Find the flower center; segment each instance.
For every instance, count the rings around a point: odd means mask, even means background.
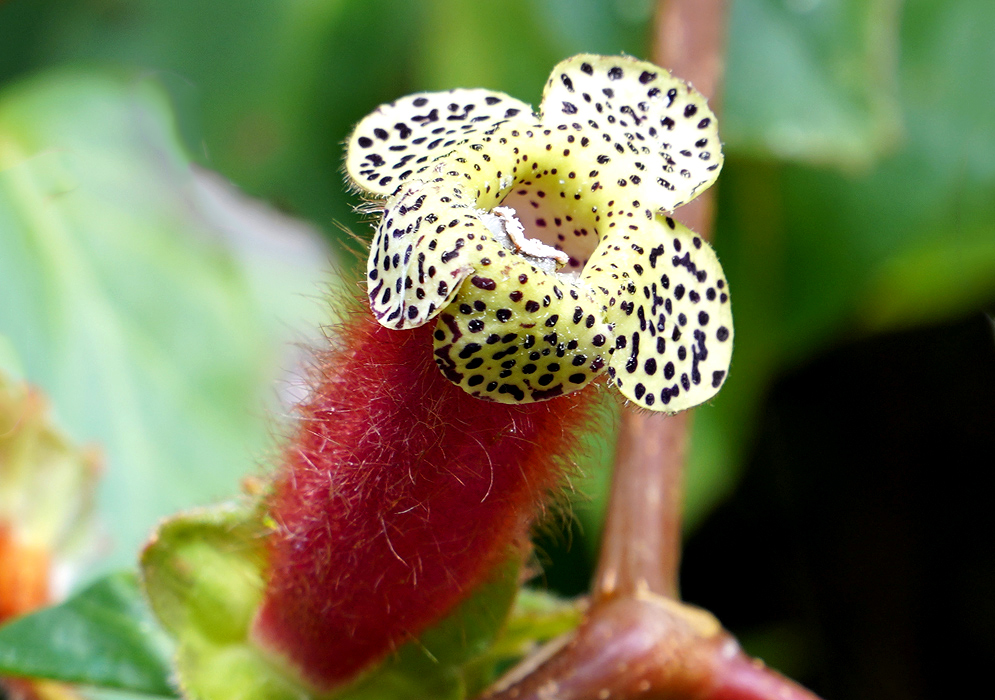
[[[554,274],[559,266],[566,265],[569,261],[569,255],[535,238],[528,237],[515,209],[504,206],[496,206],[490,211],[482,210],[478,211],[478,216],[491,232],[495,240],[507,249],[528,259],[530,263],[538,267],[548,274]]]
[[[566,181],[558,179],[553,171],[545,177],[541,175],[517,184],[496,209],[512,209],[517,216],[524,237],[553,252],[545,256],[555,258],[560,264],[559,273],[578,275],[592,255],[599,242],[599,235],[594,223],[589,203],[566,189]]]

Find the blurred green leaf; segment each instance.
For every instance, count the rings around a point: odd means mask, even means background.
[[[696,418],[690,482],[711,473],[715,488],[707,497],[720,498],[735,482],[735,470],[751,440],[756,411],[772,378],[818,352],[864,335],[969,313],[995,297],[995,150],[995,90],[995,47],[986,28],[995,23],[995,5],[987,0],[907,0],[901,23],[898,80],[904,136],[895,152],[880,159],[874,167],[858,174],[801,165],[730,157],[722,174],[715,244],[731,285],[737,330],[736,345],[729,379],[712,407]],[[736,123],[737,103],[728,99],[722,127]],[[841,387],[840,397],[826,397],[843,405],[853,387]],[[731,55],[729,89],[736,76]],[[726,461],[703,460],[710,452]],[[747,29],[734,24],[734,33]]]
[[[9,379],[18,380],[23,377],[23,369],[17,354],[9,340],[4,335],[0,334],[0,374],[6,375]]]
[[[176,697],[175,691],[169,682],[171,645],[150,614],[139,592],[136,576],[129,571],[103,578],[61,605],[14,620],[0,629],[0,674],[42,678],[162,696]]]
[[[283,0],[175,0],[166,4],[152,0],[108,0],[98,3],[66,3],[55,0],[41,0],[34,11],[44,17],[12,16],[38,33],[34,49],[36,67],[84,63],[146,73],[165,86],[177,108],[179,129],[197,161],[223,173],[247,191],[327,226],[335,219],[351,222],[351,199],[345,194],[341,172],[341,144],[352,124],[377,105],[405,93],[419,4],[389,0],[314,0],[290,2]]]
[[[207,3],[196,0],[102,0],[98,3],[67,3],[56,0],[0,4],[0,25],[18,26],[17,41],[0,45],[0,75],[44,66],[89,62],[149,72],[167,87],[178,110],[183,138],[200,162],[222,172],[248,191],[324,226],[337,219],[365,235],[367,227],[350,212],[355,200],[343,191],[341,144],[355,123],[378,105],[417,90],[480,86],[507,92],[536,104],[550,68],[568,55],[584,51],[645,55],[653,0],[484,0],[477,2],[386,0],[213,0]]]
[[[0,327],[22,360],[26,377],[47,392],[75,440],[98,442],[107,453],[107,471],[101,485],[101,510],[118,547],[107,566],[128,563],[157,518],[220,494],[231,493],[270,440],[265,415],[286,343],[302,321],[315,328],[321,307],[302,295],[315,293],[327,256],[306,237],[270,225],[268,237],[250,238],[248,223],[233,228],[217,211],[241,210],[238,202],[208,202],[202,177],[191,170],[173,134],[169,107],[159,90],[149,82],[71,70],[43,76],[0,92],[0,299]]]
[[[995,229],[986,226],[979,235],[968,233],[957,243],[937,243],[902,252],[882,263],[876,275],[869,280],[867,296],[875,301],[867,306],[861,322],[870,329],[888,329],[947,318],[988,299],[995,290]],[[959,284],[950,284],[955,279]]]
[[[537,107],[551,68],[566,57],[579,52],[646,54],[645,38],[653,7],[651,2],[625,2],[545,0],[479,0],[471,4],[460,0],[425,0],[418,27],[420,34],[414,72],[416,84],[430,90],[446,90],[455,87],[484,87],[500,90]]]
[[[721,134],[731,154],[758,156],[840,166],[851,169],[867,167],[896,143],[901,131],[897,102],[898,36],[901,0],[740,0],[732,4]]]

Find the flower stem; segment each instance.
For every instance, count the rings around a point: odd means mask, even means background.
[[[693,84],[697,90],[707,98],[712,109],[718,115],[721,109],[721,93],[725,64],[725,47],[728,0],[663,0],[658,4],[653,61]],[[712,239],[715,187],[711,187],[687,204],[678,209],[675,217],[707,240]]]
[[[685,466],[690,419],[687,412],[673,416],[651,415],[628,405],[623,411],[616,449],[612,488],[593,594],[595,604],[616,596],[645,591],[676,598],[678,590],[678,570],[680,558],[682,483]],[[726,0],[671,0],[660,4],[657,14],[654,62],[689,80],[709,99],[714,109],[724,66],[723,53],[725,30]],[[714,202],[711,188],[677,212],[676,218],[706,239],[711,239]]]
[[[678,591],[677,575],[680,555],[681,482],[684,466],[687,441],[688,413],[668,416],[627,408],[623,411],[616,450],[612,488],[593,593],[594,605],[618,596],[630,596],[644,590],[676,599]]]
[[[687,412],[673,416],[650,415],[638,409],[627,408],[622,415],[608,512],[589,614],[577,629],[510,672],[485,695],[489,700],[538,700],[555,697],[577,700],[644,698],[718,700],[819,700],[815,695],[745,655],[734,640],[711,614],[677,600],[681,531],[681,490],[690,422]],[[723,67],[723,53],[727,0],[664,0],[658,6],[655,63],[687,78],[715,104]],[[714,203],[709,190],[674,215],[703,238],[710,238]]]

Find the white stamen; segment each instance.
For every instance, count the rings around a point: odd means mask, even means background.
[[[559,266],[566,265],[569,261],[569,256],[565,253],[536,239],[530,238],[526,235],[524,226],[516,216],[516,211],[511,207],[497,206],[489,211],[479,211],[478,216],[499,241],[511,249],[533,258],[555,260]],[[502,234],[509,240],[504,242]]]

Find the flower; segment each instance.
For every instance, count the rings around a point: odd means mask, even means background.
[[[722,161],[714,119],[700,95],[654,66],[630,58],[581,55],[558,65],[546,90],[541,115],[506,95],[477,89],[418,94],[381,107],[361,122],[348,141],[346,172],[381,212],[366,272],[371,314],[347,314],[326,347],[315,348],[303,398],[269,486],[247,507],[180,516],[163,526],[143,554],[143,578],[155,611],[178,641],[181,683],[188,694],[217,699],[252,688],[291,687],[286,696],[381,696],[383,688],[426,688],[426,696],[459,681],[468,663],[479,673],[480,651],[508,613],[530,525],[571,464],[596,411],[592,393],[542,400],[577,390],[604,373],[631,400],[654,410],[675,411],[705,400],[716,391],[727,371],[731,341],[728,291],[712,249],[665,213],[713,183]],[[214,683],[217,666],[238,658],[246,672],[236,685]],[[493,583],[509,594],[493,597]]]
[[[416,94],[382,106],[362,120],[349,138],[345,170],[356,188],[378,200],[382,213],[372,242],[367,272],[370,307],[381,324],[401,331],[434,321],[434,359],[444,375],[473,396],[503,403],[531,403],[578,390],[605,372],[626,398],[648,409],[676,412],[710,399],[724,383],[731,355],[732,323],[728,288],[716,256],[707,243],[666,214],[708,188],[717,178],[723,159],[715,118],[700,93],[656,66],[625,56],[579,55],[557,64],[546,86],[539,112],[504,94],[476,88]]]

